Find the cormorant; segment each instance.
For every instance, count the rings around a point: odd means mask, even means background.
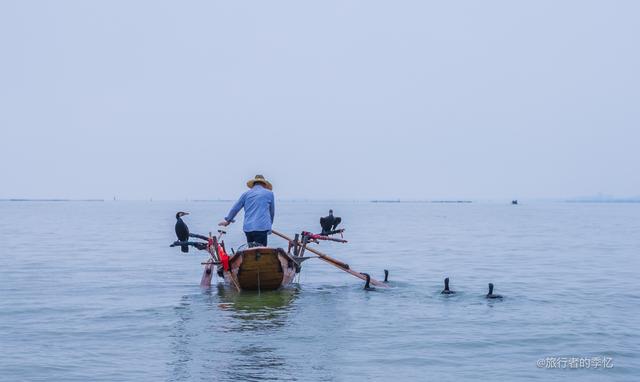
[[[442,294],[447,294],[445,295],[454,294],[457,292],[449,290],[449,279],[448,277],[444,279],[444,290],[440,293]]]
[[[369,291],[375,290],[375,288],[370,286],[370,275],[366,273],[363,273],[361,274],[365,276],[365,285],[363,289]]]
[[[322,235],[327,235],[334,231],[340,223],[342,218],[338,217],[334,217],[333,214],[333,210],[329,210],[329,215],[325,217],[321,217],[320,220],[320,224],[322,228]]]
[[[179,241],[189,241],[189,231],[188,227],[182,219],[181,217],[189,214],[190,213],[180,211],[176,215],[177,221],[175,225],[175,229],[176,235]],[[185,253],[189,252],[188,245],[181,245],[181,251]]]
[[[494,285],[491,283],[488,284],[489,288],[489,292],[486,296],[487,299],[499,299],[503,298],[503,296],[498,294],[493,294]]]

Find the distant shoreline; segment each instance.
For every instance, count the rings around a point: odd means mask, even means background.
[[[0,199],[1,202],[104,202],[104,199],[41,199],[19,198],[11,198],[9,199]]]
[[[472,201],[466,200],[417,200],[413,201],[409,200],[404,201],[398,200],[372,200],[369,202],[374,203],[472,203]]]
[[[615,199],[611,200],[566,200],[563,202],[568,203],[578,203],[599,204],[606,204],[627,203],[640,203],[640,199]]]
[[[413,203],[432,204],[449,204],[496,203],[501,201],[493,200],[483,200],[479,201],[465,200],[370,200],[320,200],[310,199],[306,200],[288,199],[277,199],[281,202],[302,203],[321,203],[334,202],[341,203],[345,202],[387,204],[409,204]],[[633,198],[625,199],[615,199],[601,200],[595,199],[591,200],[587,199],[572,199],[540,200],[534,200],[534,202],[568,203],[571,204],[640,204],[640,199]],[[0,202],[54,202],[58,203],[63,202],[111,202],[111,200],[94,198],[82,199],[48,198],[0,198]],[[235,201],[230,199],[206,199],[168,200],[160,199],[155,201],[160,202],[184,202],[207,203],[229,203]],[[117,199],[112,202],[154,202],[153,199]],[[511,204],[509,200],[503,203]]]

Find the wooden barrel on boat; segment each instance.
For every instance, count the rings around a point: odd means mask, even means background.
[[[290,284],[294,279],[296,272],[296,261],[286,253],[282,248],[254,247],[239,251],[229,259],[229,271],[224,272],[225,281],[239,290],[273,290]]]

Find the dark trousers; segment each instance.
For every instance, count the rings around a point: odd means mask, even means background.
[[[268,231],[253,231],[251,232],[245,232],[246,238],[247,238],[247,242],[249,246],[252,246],[252,242],[253,243],[267,247],[267,235]]]

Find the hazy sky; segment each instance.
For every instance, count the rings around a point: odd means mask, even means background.
[[[559,197],[596,194],[640,195],[640,1],[348,1],[49,1],[1,0],[0,5],[0,198],[23,197],[203,199],[234,198],[246,188],[245,181],[259,172],[271,180],[278,198],[401,198],[406,199]]]

